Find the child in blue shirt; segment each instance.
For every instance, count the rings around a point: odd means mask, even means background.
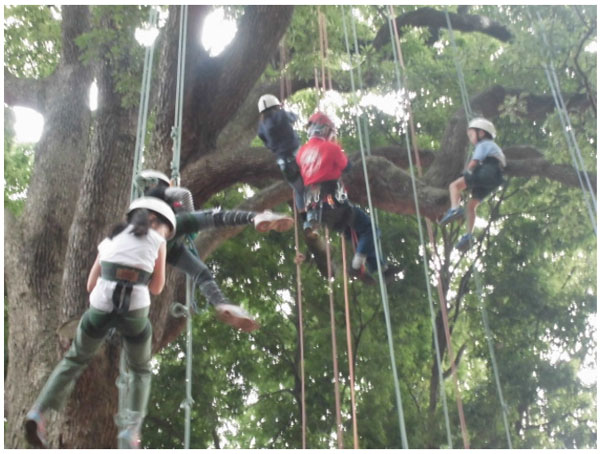
[[[280,101],[274,95],[266,94],[259,99],[258,108],[260,115],[260,120],[258,128],[258,135],[268,149],[275,154],[277,163],[281,170],[286,181],[293,189],[296,206],[299,213],[304,212],[304,184],[295,158],[299,145],[299,139],[293,127],[298,117],[293,113],[282,109]]]
[[[455,247],[463,252],[469,249],[473,242],[472,233],[475,219],[476,209],[483,199],[490,194],[504,182],[503,175],[503,169],[506,165],[506,159],[501,149],[493,140],[496,136],[496,129],[491,121],[479,117],[470,121],[468,126],[467,133],[469,140],[475,147],[473,156],[462,176],[452,182],[449,186],[451,207],[440,221],[440,225],[444,225],[454,220],[464,216],[464,209],[459,206],[463,189],[471,189],[472,197],[467,203],[467,232],[459,241]]]

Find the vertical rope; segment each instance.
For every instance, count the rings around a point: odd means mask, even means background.
[[[143,71],[140,93],[140,104],[139,108],[134,156],[134,163],[130,200],[132,201],[141,195],[137,189],[136,184],[136,177],[141,170],[141,162],[145,146],[144,147],[145,140],[149,99],[149,95],[151,83],[153,57],[155,45],[155,39],[151,45],[146,47],[145,52]],[[152,28],[156,27],[158,15],[157,9],[151,7],[149,15],[149,24]]]
[[[146,131],[149,93],[150,89],[152,73],[152,65],[155,40],[151,45],[146,47],[145,52],[141,85],[140,90],[140,99],[136,135],[136,139],[130,193],[130,202],[141,195],[136,185],[136,178],[141,169],[141,163],[144,151],[144,144]],[[127,422],[128,414],[122,410],[126,409],[128,400],[130,376],[126,362],[123,348],[121,348],[119,363],[119,375],[117,378],[116,383],[119,390],[118,402],[119,413],[115,416],[115,421],[120,430]],[[158,13],[155,8],[150,7],[149,20],[148,20],[150,27],[156,27]]]
[[[173,140],[173,158],[171,166],[172,170],[172,178],[177,186],[180,182],[180,162],[181,146],[182,124],[183,97],[184,91],[185,62],[186,52],[187,22],[187,13],[188,15],[187,5],[181,5],[180,10],[179,37],[177,68],[177,81],[174,123],[172,130],[171,136]]]
[[[347,345],[350,382],[351,402],[354,450],[359,448],[356,412],[355,389],[354,366],[354,360],[352,344],[350,311],[349,306],[348,286],[347,265],[346,245],[344,236],[340,235],[341,241],[343,274],[344,294],[345,308]]]
[[[182,118],[184,90],[186,50],[188,5],[181,5],[180,10],[179,35],[177,69],[176,97],[174,119],[174,124],[171,135],[173,142],[173,157],[171,165],[172,172],[171,177],[177,186],[180,184],[180,158],[181,152]],[[193,284],[191,278],[186,275],[186,290],[187,326],[186,365],[186,397],[182,403],[185,410],[184,449],[190,449],[191,427],[191,408],[193,403],[192,392],[192,329],[191,320],[193,312],[191,311]]]
[[[410,143],[406,134],[407,149],[416,211],[416,215],[419,232],[420,243],[424,253],[423,262],[434,341],[436,363],[438,371],[438,378],[440,385],[440,391],[445,419],[447,440],[450,448],[452,448],[452,441],[444,383],[441,355],[440,351],[434,306],[430,286],[427,252],[421,224],[421,218],[410,148]],[[417,167],[418,175],[422,178],[422,169],[413,118],[413,114],[408,91],[406,72],[403,59],[397,26],[395,22],[395,15],[393,7],[389,5],[390,14],[388,20],[390,30],[396,70],[398,89],[401,89],[399,65],[403,68],[404,88],[407,92],[407,106],[410,129]],[[441,276],[438,276],[438,296],[443,315],[445,313],[446,303],[442,285]],[[428,218],[425,218],[429,238],[433,251],[437,252],[431,224]],[[457,381],[455,379],[455,385],[457,393],[457,404],[459,415],[463,415],[462,403]],[[454,357],[451,347],[449,331],[447,331],[447,343],[450,347],[449,354],[453,368],[453,374],[456,378],[456,370],[454,366]],[[463,443],[468,447],[468,435],[466,435],[466,422],[463,431]],[[464,416],[460,419],[462,429],[464,421]],[[447,326],[447,314],[444,318]]]
[[[300,253],[299,240],[298,217],[298,212],[295,200],[294,190],[292,190],[292,194],[294,218],[294,234],[296,259],[297,297],[298,323],[298,330],[300,354],[301,397],[301,417],[302,449],[306,449],[306,422],[305,388],[304,351],[302,293],[301,262],[297,259]],[[280,48],[281,61],[282,65],[280,79],[280,99],[283,100],[286,94],[286,88],[289,95],[291,92],[291,87],[284,79],[283,68],[286,62],[286,54],[283,42]]]
[[[381,251],[376,246],[375,250],[378,270],[378,274],[386,327],[391,366],[394,381],[394,385],[399,422],[399,426],[403,448],[408,450],[408,442],[406,433],[403,409],[393,344],[393,337],[389,311],[387,292],[381,267]],[[356,119],[361,155],[364,176],[369,210],[373,213],[373,208],[368,175],[368,171],[366,165],[365,153],[362,135],[357,112]],[[342,16],[346,47],[349,55],[350,52],[347,28],[344,8],[342,5]],[[377,231],[374,223],[372,223],[372,235],[377,245]],[[355,88],[353,70],[350,71],[352,92]]]
[[[337,345],[335,323],[335,317],[333,289],[333,280],[331,260],[329,229],[325,226],[326,258],[327,256],[328,288],[330,308],[330,318],[332,342],[332,350],[335,398],[336,416],[336,421],[337,443],[339,449],[343,449],[343,434],[342,430],[340,397],[339,386],[339,374],[337,356]]]
[[[193,315],[192,300],[193,284],[189,276],[186,279],[186,306],[187,310],[186,331],[186,377],[185,381],[186,387],[186,398],[184,402],[185,416],[184,439],[184,445],[185,449],[190,449],[191,427],[191,408],[194,402],[192,396],[192,313]]]
[[[302,294],[301,267],[300,261],[296,259],[297,293],[298,319],[298,327],[300,351],[300,363],[301,385],[301,409],[302,431],[302,449],[306,449],[306,416],[305,393],[305,381],[304,358],[303,323]],[[299,246],[298,216],[295,199],[293,203],[294,209],[294,215],[295,227],[294,231],[296,256],[297,258],[300,252]]]
[[[596,220],[597,212],[597,203],[594,191],[585,168],[585,164],[583,160],[582,154],[574,134],[568,111],[561,92],[559,82],[554,65],[551,58],[552,50],[546,35],[542,19],[538,11],[536,11],[541,39],[543,45],[546,49],[548,63],[543,64],[544,70],[551,90],[567,145],[576,171],[590,220],[595,234],[597,235],[597,224]],[[534,21],[528,8],[527,12],[532,22]]]
[[[487,320],[487,313],[483,301],[483,291],[479,274],[477,267],[477,257],[474,264],[474,272],[478,296],[478,302],[483,321],[485,335],[490,353],[492,367],[495,378],[499,402],[501,407],[505,432],[509,449],[512,449],[512,444],[507,416],[508,408],[504,400],[500,382],[498,368],[496,363],[491,333]],[[452,26],[447,8],[445,8],[445,14],[454,54],[454,58],[461,95],[465,112],[468,120],[472,119],[472,112],[461,66],[457,57],[458,51],[454,38]]]

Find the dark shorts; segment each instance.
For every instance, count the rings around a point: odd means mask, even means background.
[[[477,166],[471,175],[467,174],[465,175],[465,179],[468,189],[470,189],[473,198],[481,201],[501,185],[502,185],[504,181],[501,168],[496,159],[492,158],[494,162],[484,161],[481,165]]]

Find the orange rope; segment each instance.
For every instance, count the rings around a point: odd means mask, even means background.
[[[469,449],[469,439],[464,414],[458,380],[448,321],[445,296],[441,276],[439,274],[437,287],[448,350],[448,356],[450,360],[452,373],[456,392],[456,398],[463,441],[464,449]],[[417,143],[417,137],[414,125],[413,116],[410,100],[407,96],[407,106],[409,117],[409,123],[411,136],[411,140],[413,144],[417,170],[419,177],[422,177],[422,170],[419,151]],[[404,86],[407,87],[406,82],[406,69],[404,65],[396,21],[392,20],[393,27],[396,44],[398,50],[399,62],[403,72]],[[430,219],[425,218],[429,240],[432,246],[433,252],[437,257],[437,250],[433,233],[432,225]],[[389,5],[390,15],[395,18],[393,6]],[[443,386],[442,382],[439,386]]]
[[[333,292],[333,279],[332,270],[329,231],[328,227],[325,227],[326,256],[327,258],[328,284],[328,288],[330,304],[330,318],[332,341],[332,350],[335,398],[336,414],[337,445],[339,449],[343,449],[343,438],[341,416],[341,411],[339,385],[339,373],[337,357],[337,346],[335,324],[334,299]]]
[[[294,215],[294,232],[295,242],[297,286],[298,325],[298,330],[300,353],[301,398],[301,413],[302,435],[302,449],[306,449],[306,423],[305,384],[303,326],[302,291],[301,266],[299,242],[298,221],[298,214],[295,199],[294,189],[292,191],[292,200]],[[283,72],[283,68],[286,62],[286,55],[283,43],[280,48],[281,63],[280,86],[280,98],[282,102],[285,97],[287,87],[287,93],[291,95],[291,86],[285,83]]]
[[[293,198],[295,229],[295,245],[296,257],[297,289],[298,322],[300,353],[301,394],[302,444],[302,449],[306,449],[306,416],[305,393],[305,382],[304,359],[303,325],[302,294],[301,269],[301,262],[298,258],[299,256],[299,244],[298,221],[298,216],[295,202],[295,198]]]
[[[346,331],[350,380],[351,401],[354,449],[359,449],[356,412],[355,391],[354,366],[354,361],[352,345],[351,326],[349,304],[347,267],[346,246],[344,236],[340,235],[342,247],[342,254],[343,276],[346,323]]]

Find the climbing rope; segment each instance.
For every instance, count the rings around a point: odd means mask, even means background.
[[[342,235],[343,284],[345,303],[346,331],[348,360],[351,389],[351,399],[353,438],[354,449],[358,449],[358,431],[356,415],[356,405],[354,385],[354,369],[352,347],[351,338],[352,340],[348,294],[348,282],[345,252],[345,241]],[[326,247],[329,285],[330,303],[330,311],[332,335],[333,362],[335,379],[334,377],[336,408],[336,412],[338,447],[343,449],[343,438],[341,421],[340,394],[339,396],[337,349],[335,331],[335,321],[333,301],[333,277],[331,273],[332,266],[331,263],[330,241],[328,228],[326,226]],[[331,74],[328,67],[326,69],[325,60],[327,55],[328,41],[325,16],[318,6],[318,20],[320,43],[321,69],[321,74],[322,88],[319,84],[319,74],[315,66],[315,83],[317,91],[319,94],[319,105],[323,95],[327,90],[327,82],[329,86],[329,90],[333,90],[332,83]]]
[[[378,271],[379,282],[386,325],[388,344],[394,381],[394,385],[402,445],[404,449],[408,449],[408,445],[399,383],[392,339],[393,338],[389,311],[387,291],[383,277],[381,266],[381,251],[379,247],[375,248]],[[373,206],[368,175],[368,171],[366,166],[365,149],[357,112],[356,119],[362,162],[364,176],[369,210],[373,213]],[[344,6],[342,6],[342,16],[346,47],[349,56],[350,51]],[[372,234],[376,245],[378,244],[377,237],[376,225],[372,221]],[[353,70],[350,71],[352,92],[356,92],[354,80]]]
[[[138,116],[134,157],[133,175],[132,176],[130,201],[132,201],[142,195],[136,184],[136,178],[141,170],[142,159],[145,147],[144,145],[146,132],[148,109],[151,82],[153,58],[155,45],[155,39],[151,45],[146,47],[140,93],[140,102]],[[154,8],[150,8],[149,19],[149,26],[154,29],[157,25],[158,11]]]
[[[346,327],[347,346],[350,381],[351,402],[353,433],[354,450],[359,448],[356,412],[355,387],[354,368],[354,360],[352,344],[350,311],[348,291],[347,260],[345,239],[342,234],[340,237],[341,241],[342,257],[344,292]]]
[[[146,47],[144,60],[140,93],[140,102],[139,106],[135,148],[130,193],[130,202],[142,195],[140,189],[137,187],[136,178],[141,169],[141,163],[143,155],[147,121],[148,105],[151,81],[154,46],[154,41],[151,45]],[[119,390],[118,405],[119,411],[115,418],[115,423],[120,430],[128,425],[132,416],[131,411],[127,408],[128,396],[130,392],[130,376],[123,349],[122,347],[120,354],[119,363],[119,375],[116,380],[116,385]],[[155,8],[150,7],[148,23],[150,28],[155,28],[157,24],[158,12]],[[122,440],[119,439],[119,448],[125,447]]]
[[[440,385],[440,392],[445,420],[448,445],[452,449],[452,441],[444,382],[440,349],[439,345],[436,318],[430,284],[427,251],[421,223],[421,218],[410,145],[409,134],[405,134],[414,200],[421,247],[423,251],[423,262],[434,341],[436,363],[438,371],[438,378]],[[438,294],[444,325],[449,358],[453,375],[456,392],[457,405],[464,445],[468,448],[469,444],[457,377],[446,309],[446,303],[441,276],[438,276]],[[393,6],[389,5],[389,11],[388,20],[394,57],[396,77],[399,92],[403,88],[408,91],[407,77],[395,17]],[[406,100],[410,131],[415,157],[418,174],[422,178],[422,169],[410,98],[407,93]],[[430,243],[435,255],[437,252],[431,222],[427,217],[425,219]],[[403,84],[400,77],[400,66],[402,68]]]
[[[298,220],[298,212],[296,204],[294,190],[292,190],[292,194],[294,218],[294,229],[295,249],[296,259],[295,257],[297,285],[298,330],[300,355],[301,398],[301,419],[302,449],[306,449],[306,427],[307,421],[306,414],[305,391],[305,372],[303,322],[302,293],[301,263],[300,254]],[[280,83],[280,98],[283,103],[286,93],[291,94],[291,80],[284,73],[287,58],[284,43],[282,42],[280,49],[281,68]]]
[[[298,214],[295,202],[295,199],[293,203],[294,209],[294,215],[295,227],[294,231],[296,260],[297,292],[298,320],[298,327],[300,351],[300,363],[301,385],[301,409],[302,431],[302,448],[306,450],[306,416],[305,393],[304,346],[303,325],[302,292],[301,267],[301,262],[298,257],[300,253],[299,244],[298,219]]]
[[[179,35],[177,65],[177,75],[175,105],[174,122],[171,134],[173,141],[173,157],[171,165],[171,178],[176,186],[180,186],[180,158],[181,152],[182,118],[184,90],[187,26],[188,6],[181,4],[179,22]],[[190,449],[191,427],[191,409],[194,402],[192,396],[192,317],[193,283],[191,277],[186,274],[186,314],[187,318],[186,325],[186,396],[181,405],[185,410],[184,449]],[[187,238],[189,246],[196,252],[195,247],[191,239]]]
[[[597,212],[597,203],[593,187],[589,179],[578,143],[575,137],[574,130],[571,123],[567,108],[561,93],[559,82],[552,59],[552,49],[549,43],[539,11],[536,11],[536,14],[542,43],[545,48],[548,62],[543,64],[544,69],[553,97],[566,141],[578,178],[593,229],[597,236],[597,224],[596,220]],[[533,21],[529,7],[527,12],[532,23]]]
[[[478,302],[484,327],[484,330],[487,342],[500,404],[502,412],[503,421],[509,449],[512,449],[512,444],[507,416],[508,408],[504,400],[494,350],[491,332],[488,322],[487,312],[483,300],[483,290],[479,273],[476,263],[478,259],[476,258],[473,265],[476,284],[478,295]],[[447,8],[445,8],[445,15],[447,23],[454,54],[454,59],[458,78],[461,95],[466,116],[468,122],[472,117],[472,112],[461,66],[457,59],[458,51],[454,38],[452,26]]]
[[[334,379],[335,400],[336,414],[336,423],[337,441],[338,449],[343,449],[343,428],[341,420],[341,409],[339,387],[339,373],[337,357],[337,342],[336,338],[334,300],[333,291],[333,276],[331,258],[329,230],[327,226],[325,228],[325,236],[328,278],[328,288],[330,312],[330,319],[332,343],[333,371]]]

